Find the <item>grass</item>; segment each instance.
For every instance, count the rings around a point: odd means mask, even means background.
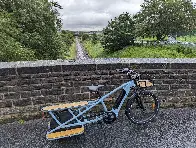
[[[68,60],[75,59],[76,57],[76,43],[74,42],[69,48],[69,50],[65,53],[64,58]]]
[[[143,37],[137,37],[136,40],[140,40],[141,42],[141,40],[146,41],[157,41],[157,38],[155,37],[153,38],[152,36],[151,38],[149,37],[141,38]],[[166,36],[164,40],[167,40],[169,38],[167,37]]]
[[[180,41],[184,41],[196,43],[196,35],[194,36],[187,36],[177,37],[177,40]]]
[[[152,38],[146,38],[148,37],[144,38],[139,37],[135,39],[137,40],[150,41],[156,41],[157,40],[155,36],[155,38],[150,37]]]
[[[175,40],[186,42],[184,41],[196,43],[196,34],[195,36],[191,36],[187,35],[187,36],[176,37],[178,38]],[[138,37],[137,40],[150,41],[156,41],[157,40],[155,36],[155,38],[143,38],[145,39]],[[167,37],[164,39],[166,40],[169,38]]]
[[[20,124],[24,124],[25,122],[25,120],[21,119],[17,122]]]
[[[91,58],[96,58],[100,56],[100,54],[101,56],[104,51],[104,48],[102,46],[100,42],[99,42],[96,44],[94,44],[90,41],[84,41],[83,44],[84,47],[87,51]]]
[[[88,52],[91,57],[94,58],[196,58],[196,49],[188,48],[184,48],[186,47],[176,45],[160,46],[140,46],[142,47],[136,46],[130,46],[118,51],[114,52],[106,52],[101,45],[101,43],[94,44],[93,45],[91,41],[86,41],[83,43],[85,48]]]
[[[106,57],[111,57],[132,58],[187,58],[196,57],[196,51],[193,55],[191,50],[189,54],[188,51],[181,51],[171,47],[152,47],[154,46],[148,47],[137,47],[131,46],[126,48],[122,50],[120,50],[118,51],[113,53],[109,53]]]

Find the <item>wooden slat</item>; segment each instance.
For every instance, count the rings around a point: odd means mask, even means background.
[[[87,101],[83,101],[81,102],[76,102],[64,104],[55,105],[49,106],[45,106],[47,107],[42,108],[42,111],[50,111],[54,110],[63,109],[74,107],[83,106],[88,104],[88,102]]]
[[[51,133],[46,135],[47,139],[56,139],[66,137],[70,137],[76,135],[82,134],[84,131],[84,127],[80,127],[82,128],[77,128],[64,131],[57,132]]]
[[[149,80],[139,80],[137,83],[138,86],[143,87],[148,87],[153,86],[153,82],[152,84]]]

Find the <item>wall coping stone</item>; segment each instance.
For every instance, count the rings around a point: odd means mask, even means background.
[[[8,68],[12,68],[29,67],[34,67],[47,66],[66,65],[71,65],[90,64],[104,64],[127,63],[196,63],[196,58],[174,58],[176,59],[168,58],[95,58],[97,59],[79,60],[64,60],[60,59],[56,60],[45,60],[31,61],[27,61],[9,62],[0,62],[0,69]]]

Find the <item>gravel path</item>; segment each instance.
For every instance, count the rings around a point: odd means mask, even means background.
[[[83,60],[90,59],[86,52],[84,51],[80,43],[79,42],[77,37],[76,36],[76,41],[77,55],[77,60]]]
[[[130,122],[122,112],[120,116],[114,123],[110,125],[104,124],[99,124],[87,125],[85,128],[85,134],[75,137],[59,140],[51,141],[47,141],[45,138],[47,127],[47,120],[41,119],[28,121],[23,124],[15,123],[0,125],[0,148],[132,148],[130,147],[139,148],[196,148],[196,109],[188,108],[182,109],[173,109],[161,110],[158,117],[155,122],[150,123],[146,125],[135,125]]]

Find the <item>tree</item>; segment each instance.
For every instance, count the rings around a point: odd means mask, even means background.
[[[85,33],[83,33],[81,37],[82,39],[82,41],[89,40],[90,38],[89,34]]]
[[[81,38],[84,33],[81,31],[79,31],[78,37]]]
[[[152,37],[157,37],[157,40],[163,40],[166,36],[171,35],[177,35],[181,33],[184,33],[189,32],[195,28],[196,26],[196,11],[195,7],[191,1],[192,0],[144,0],[144,2],[141,6],[141,11],[137,14],[136,14],[134,18],[136,18],[137,26],[136,24],[137,35],[141,36]]]
[[[135,23],[130,14],[126,12],[120,15],[110,22],[108,22],[108,25],[103,30],[103,34],[101,42],[104,48],[107,49],[111,51],[119,50],[125,47],[125,46],[132,45],[134,44],[134,40],[135,34],[134,36],[135,27]]]
[[[16,28],[16,22],[11,14],[4,11],[0,11],[0,61],[2,62],[13,61],[35,60],[35,54],[33,50],[29,49],[23,47],[21,43],[16,40],[17,36],[20,34],[20,30]]]
[[[93,33],[92,36],[92,43],[95,44],[97,43],[98,37],[96,33]]]
[[[29,1],[23,0],[8,0],[6,1],[1,1],[0,5],[0,9],[9,12],[7,13],[12,13],[17,25],[16,28],[21,31],[16,39],[16,40],[22,44],[25,48],[31,49],[35,51],[35,56],[39,59],[57,59],[62,53],[61,49],[62,45],[61,39],[58,32],[60,30],[61,26],[61,21],[58,17],[58,9],[61,7],[55,2],[48,2],[48,0],[27,0]]]
[[[71,31],[67,30],[63,30],[61,31],[61,35],[63,42],[68,46],[66,47],[70,47],[74,41],[74,35]]]

